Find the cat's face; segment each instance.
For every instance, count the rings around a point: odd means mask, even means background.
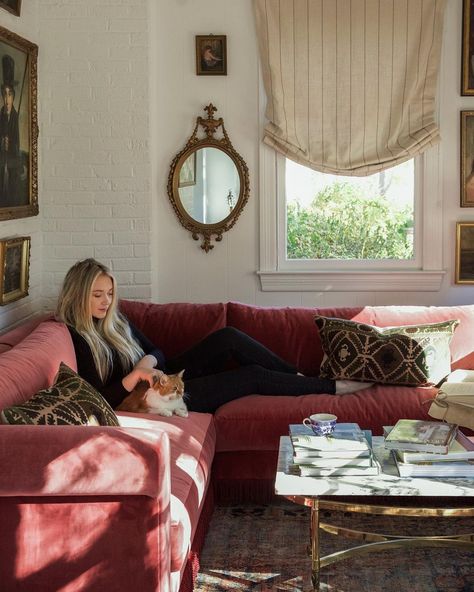
[[[164,401],[171,401],[182,398],[184,393],[184,383],[182,379],[184,369],[178,373],[169,375],[164,374],[146,391],[145,395],[147,403],[153,406],[153,403],[157,404]]]

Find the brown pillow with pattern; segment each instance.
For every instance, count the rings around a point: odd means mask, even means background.
[[[435,385],[445,378],[451,370],[451,359],[449,345],[459,321],[453,320],[430,324],[382,328],[353,321],[316,315],[315,320],[320,334],[324,355],[320,370],[320,376],[325,378],[358,380],[359,381],[411,386],[422,386]]]

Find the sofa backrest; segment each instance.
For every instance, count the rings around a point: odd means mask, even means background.
[[[120,311],[159,348],[163,351],[167,358],[171,358],[185,351],[212,332],[226,326],[227,305],[223,303],[200,304],[182,303],[169,303],[163,304],[147,303],[125,300],[120,300]]]
[[[315,315],[347,319],[382,327],[436,323],[442,321],[456,319],[460,321],[450,345],[453,369],[459,368],[474,369],[474,305],[437,307],[433,306],[380,306],[324,308],[288,307],[260,307],[231,302],[227,306],[227,324],[244,331],[270,348],[282,357],[297,366],[300,371],[309,375],[317,375],[323,356],[323,352],[318,331],[314,321]]]
[[[76,372],[77,367],[74,349],[69,332],[64,324],[52,320],[48,320],[41,323],[28,335],[10,350],[0,354],[0,410],[10,405],[22,403],[27,400],[38,391],[53,385],[61,360]]]

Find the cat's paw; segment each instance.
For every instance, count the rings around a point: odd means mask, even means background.
[[[188,411],[184,409],[176,409],[175,412],[175,414],[181,417],[188,417]]]
[[[158,414],[162,416],[169,417],[171,417],[173,415],[172,411],[168,410],[160,410]]]

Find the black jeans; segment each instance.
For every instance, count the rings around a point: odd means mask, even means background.
[[[174,373],[184,369],[185,401],[190,411],[213,413],[220,406],[230,401],[250,394],[273,395],[290,395],[295,396],[316,393],[335,394],[335,380],[308,377],[297,375],[296,368],[282,359],[262,344],[244,333],[232,327],[226,327],[209,335],[191,349],[176,357],[166,361],[166,372]],[[228,369],[231,363],[237,363],[240,367]]]

